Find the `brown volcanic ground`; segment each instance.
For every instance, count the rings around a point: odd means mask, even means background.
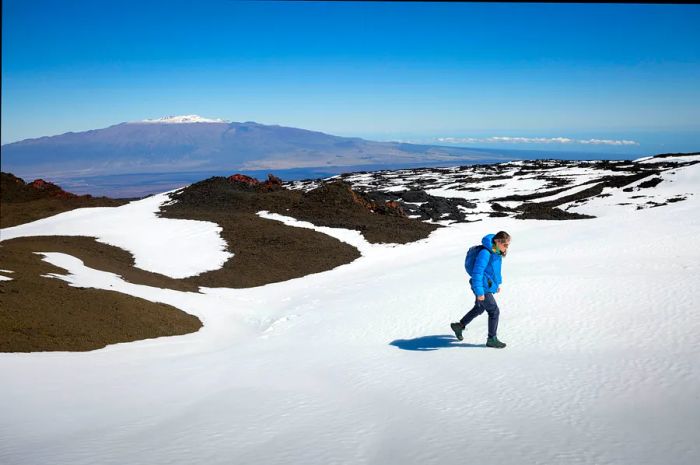
[[[168,218],[192,219],[216,222],[223,228],[222,236],[229,245],[229,251],[235,254],[221,269],[184,280],[208,287],[252,287],[291,279],[328,270],[351,262],[360,256],[356,248],[324,234],[311,230],[287,226],[279,222],[259,217],[256,213],[263,210],[281,214],[318,225],[359,230],[369,242],[406,243],[427,237],[438,226],[403,217],[401,210],[372,203],[369,199],[354,191],[346,183],[329,183],[307,193],[286,189],[274,183],[257,184],[253,181],[237,181],[233,178],[215,177],[189,186],[171,197],[177,202],[161,208],[161,215]]]
[[[164,336],[179,335],[197,331],[202,325],[198,318],[171,306],[152,302],[117,292],[73,287],[61,280],[42,276],[48,273],[66,274],[64,270],[44,261],[34,251],[47,251],[43,244],[49,239],[23,238],[5,242],[0,247],[0,262],[3,268],[14,271],[6,274],[12,281],[0,281],[0,352],[67,351],[82,351],[98,349],[110,344]]]
[[[179,335],[197,331],[202,325],[199,319],[174,307],[110,291],[72,287],[63,281],[43,276],[48,273],[66,274],[64,270],[46,263],[35,252],[62,252],[78,257],[91,267],[112,272],[127,271],[134,281],[155,286],[192,290],[197,287],[134,268],[132,255],[118,248],[98,243],[93,238],[44,236],[14,239],[0,243],[0,268],[13,271],[2,275],[13,278],[9,281],[0,281],[0,352],[21,352],[65,350],[74,351],[94,350],[110,344],[164,336]],[[53,184],[38,180],[28,184],[21,179],[3,172],[0,178],[0,226],[4,228],[33,221],[77,208],[115,206],[123,205],[128,201],[74,195]]]
[[[134,257],[127,251],[101,243],[90,237],[43,236],[13,239],[0,243],[0,263],[12,280],[0,282],[0,352],[15,352],[58,350],[93,350],[113,343],[194,332],[202,326],[199,319],[170,306],[152,302],[115,292],[71,287],[63,281],[41,275],[66,272],[43,261],[34,252],[61,252],[77,257],[89,267],[118,274],[129,282],[196,293],[200,286],[242,288],[282,281],[328,270],[351,262],[360,256],[356,248],[313,230],[292,227],[255,215],[263,209],[321,225],[360,230],[370,242],[404,243],[427,237],[437,226],[406,218],[399,206],[375,203],[341,183],[324,184],[309,193],[284,189],[276,179],[261,184],[251,178],[235,177],[212,178],[190,186],[173,197],[179,201],[160,212],[167,217],[212,221],[223,227],[222,235],[235,255],[220,269],[185,279],[176,279],[134,268]],[[11,175],[2,173],[2,226],[6,227],[86,206],[118,206],[126,201],[72,195],[44,181],[27,184]]]
[[[215,177],[193,184],[172,196],[176,203],[162,208],[161,212],[163,217],[198,219],[194,217],[202,210],[215,211],[233,211],[244,214],[255,214],[260,211],[265,210],[322,226],[352,229],[359,230],[370,243],[406,243],[425,238],[439,226],[407,218],[401,209],[390,205],[385,205],[374,202],[366,195],[351,189],[350,184],[341,181],[327,182],[308,192],[287,189],[273,182],[257,183],[250,178],[236,175],[229,178]],[[236,181],[237,178],[249,181]],[[195,216],[186,216],[186,212]]]

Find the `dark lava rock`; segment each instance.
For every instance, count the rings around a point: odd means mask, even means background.
[[[452,221],[461,222],[466,220],[466,215],[459,207],[471,209],[476,208],[476,204],[468,202],[464,199],[456,198],[448,198],[429,196],[429,200],[421,205],[419,207],[415,213],[421,216],[421,219],[429,219],[433,221]]]
[[[64,190],[56,184],[40,179],[27,183],[22,179],[11,174],[2,172],[0,175],[0,189],[1,197],[3,202],[24,202],[33,200],[50,198],[63,199],[75,199],[79,197],[86,199],[93,198],[89,195],[79,196]]]
[[[428,194],[423,190],[415,189],[401,192],[392,192],[372,191],[365,193],[368,198],[377,203],[383,202],[385,204],[395,203],[399,205],[406,214],[412,216],[418,216],[421,221],[431,220],[432,221],[454,221],[461,222],[466,221],[466,215],[461,211],[459,207],[470,209],[476,208],[477,205],[464,199],[458,198],[448,198],[432,196]],[[421,205],[414,205],[419,202]]]
[[[226,179],[235,187],[240,190],[249,191],[261,191],[265,192],[268,191],[279,190],[283,188],[282,180],[272,174],[268,174],[268,180],[264,182],[261,182],[254,178],[241,174],[234,174]]]
[[[325,205],[341,206],[356,205],[371,211],[374,207],[375,203],[364,194],[353,190],[349,183],[342,181],[334,181],[332,182],[324,182],[318,187],[304,194],[304,198],[310,202],[314,202]]]
[[[544,187],[547,189],[552,189],[569,185],[573,182],[571,180],[564,178],[555,178],[544,176],[541,178],[545,180],[549,183]]]
[[[700,155],[700,152],[693,152],[691,153],[668,153],[655,155],[653,158],[658,158],[660,159],[674,157],[686,157],[691,156]]]
[[[463,207],[468,209],[472,209],[477,208],[477,204],[470,202],[465,199],[457,198],[450,198],[449,200],[455,204]]]
[[[171,197],[176,201],[172,206],[165,207],[162,211],[175,213],[179,210],[185,211],[189,215],[199,210],[207,210],[215,216],[227,212],[231,214],[238,213],[254,214],[262,210],[266,210],[288,216],[320,226],[354,229],[362,232],[369,242],[404,243],[424,238],[437,227],[407,218],[404,206],[396,201],[398,197],[378,193],[366,194],[352,189],[349,183],[338,180],[323,182],[317,187],[307,192],[287,189],[283,187],[270,189],[251,189],[240,182],[234,182],[222,177],[213,177],[191,185]]]
[[[591,187],[573,194],[549,201],[536,203],[525,203],[515,208],[524,213],[535,210],[544,212],[548,209],[552,209],[560,205],[572,202],[581,201],[599,195],[602,191],[606,184],[607,183],[600,183],[594,185]],[[552,218],[555,219],[563,219],[561,218]],[[555,215],[559,215],[557,212]]]
[[[498,203],[492,203],[491,206],[492,210],[494,210],[494,212],[502,212],[515,211],[514,209],[507,207],[504,206]]]
[[[626,175],[614,176],[606,176],[599,180],[603,182],[606,187],[616,188],[620,188],[635,182],[643,178],[659,174],[659,171],[655,169],[651,170],[646,170],[635,174],[624,176]]]
[[[374,212],[382,215],[393,216],[404,218],[406,218],[407,214],[400,203],[396,201],[388,201],[383,204],[375,204],[375,207],[373,209]]]
[[[513,177],[509,175],[505,175],[507,176],[487,176],[475,179],[479,182],[487,182],[501,180],[511,180]],[[499,185],[502,186],[504,185]]]
[[[29,183],[9,173],[0,173],[0,202],[2,214],[0,216],[0,227],[5,228],[34,221],[78,208],[91,207],[112,207],[126,204],[128,199],[112,199],[104,197],[93,197],[89,195],[77,195],[64,190],[56,184],[39,179]]]
[[[591,168],[601,170],[623,172],[638,172],[642,171],[646,168],[645,165],[630,162],[626,161],[612,160],[601,160],[589,165]]]
[[[399,194],[402,199],[406,202],[421,203],[430,201],[431,197],[423,190],[409,190]]]
[[[353,190],[349,183],[342,181],[335,181],[328,183],[323,183],[315,189],[303,194],[304,201],[316,202],[337,207],[340,206],[358,206],[371,212],[383,215],[401,217],[406,217],[406,213],[399,202],[387,195],[377,196],[373,197],[365,193]]]
[[[653,201],[648,201],[644,206],[642,205],[638,206],[637,209],[638,210],[645,208],[645,206],[648,208],[654,208],[662,206],[668,205],[668,203],[660,203]]]
[[[227,178],[227,179],[232,185],[240,189],[245,190],[253,190],[261,183],[256,179],[245,175],[239,174],[235,174]]]
[[[494,201],[526,201],[546,197],[560,193],[568,189],[569,188],[564,188],[560,189],[533,193],[534,194],[520,195],[516,194],[503,197],[499,197],[492,200]]]
[[[638,187],[641,189],[654,187],[664,181],[663,180],[662,178],[653,178],[639,184]]]
[[[667,199],[668,204],[669,203],[673,203],[682,201],[686,200],[686,197],[678,196],[680,197],[676,197]]]
[[[388,202],[395,201],[399,200],[401,198],[396,195],[392,193],[388,193],[381,191],[369,191],[364,194],[371,200],[376,203],[381,204]]]
[[[446,198],[432,197],[429,201],[422,204],[418,209],[417,214],[421,215],[421,219],[429,219],[435,221],[449,220],[452,221],[462,221],[465,219],[465,215],[458,207],[458,203]]]
[[[528,207],[521,213],[515,216],[515,218],[520,219],[552,220],[564,220],[583,219],[596,218],[593,216],[587,215],[564,211],[558,208],[552,208],[542,207],[538,204],[526,204]]]

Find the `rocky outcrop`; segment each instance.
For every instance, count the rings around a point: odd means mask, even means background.
[[[123,205],[126,201],[102,197],[96,198],[89,195],[77,195],[64,190],[56,184],[40,179],[27,183],[22,179],[4,171],[0,176],[0,203],[2,207],[2,214],[0,218],[0,227],[5,228],[33,221],[77,208],[115,206]]]
[[[407,191],[394,193],[395,192],[370,191],[366,193],[369,198],[378,203],[389,204],[394,205],[402,210],[406,216],[414,217],[423,221],[465,221],[465,210],[476,208],[476,204],[460,198],[449,198],[433,196],[428,194],[423,190],[412,189]]]
[[[265,192],[279,190],[283,188],[283,183],[281,179],[272,174],[268,174],[268,178],[266,181],[262,182],[252,177],[241,174],[234,174],[226,179],[233,185],[242,190]]]
[[[262,183],[241,176],[231,177],[213,177],[191,185],[172,195],[174,204],[163,209],[163,214],[178,215],[182,218],[196,219],[192,214],[207,210],[213,215],[255,214],[264,210],[288,216],[320,226],[336,227],[361,231],[369,242],[404,243],[425,238],[437,227],[408,217],[405,205],[396,198],[374,198],[363,192],[352,188],[351,183],[335,180],[320,182],[308,191],[287,188],[278,178],[270,175],[267,181]],[[263,226],[267,220],[260,220]]]
[[[400,203],[393,199],[389,198],[373,198],[368,194],[353,190],[351,184],[341,181],[323,182],[319,187],[304,194],[304,197],[310,201],[337,207],[358,206],[373,213],[384,215],[400,217],[406,217],[406,214]]]
[[[235,174],[228,177],[227,180],[234,185],[240,186],[245,189],[250,188],[254,188],[261,183],[256,179],[242,174]]]
[[[81,196],[65,191],[57,185],[42,179],[37,179],[28,184],[22,179],[10,173],[3,173],[0,173],[0,194],[3,202],[24,202],[43,198],[74,199],[80,197],[88,199],[93,197],[89,195]]]

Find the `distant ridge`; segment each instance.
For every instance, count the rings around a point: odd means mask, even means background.
[[[49,177],[88,176],[158,172],[177,172],[199,170],[234,170],[283,169],[330,166],[354,166],[375,164],[457,163],[473,160],[503,158],[490,153],[466,148],[408,144],[397,142],[375,142],[353,137],[341,137],[310,130],[251,122],[228,122],[222,119],[206,118],[196,115],[181,115],[114,125],[106,128],[19,141],[1,146],[3,170],[27,177]]]

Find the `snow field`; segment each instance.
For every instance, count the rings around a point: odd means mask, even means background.
[[[635,162],[648,163],[654,163],[677,162],[681,162],[696,161],[700,160],[700,154],[687,156],[674,157],[667,157],[661,158],[645,157],[635,160]]]
[[[699,192],[697,187],[700,186],[700,171],[697,164],[689,167],[676,169],[662,172],[653,178],[661,178],[663,182],[651,188],[636,190],[625,192],[621,189],[605,188],[601,194],[609,194],[609,197],[593,197],[582,204],[570,203],[559,207],[573,212],[599,216],[609,215],[613,213],[627,216],[636,214],[636,206],[644,206],[650,201],[655,201],[659,203],[665,203],[668,198],[679,197],[691,198],[697,196]],[[635,188],[640,184],[649,180],[651,178],[644,178],[626,187]]]
[[[434,232],[428,239],[398,247],[366,247],[360,259],[331,271],[251,289],[203,289],[203,295],[133,285],[89,269],[63,254],[47,254],[49,261],[70,270],[72,283],[119,290],[174,305],[202,317],[205,327],[196,334],[116,345],[88,353],[0,354],[2,417],[0,421],[0,460],[4,463],[105,464],[178,464],[202,463],[415,464],[487,463],[510,464],[694,464],[700,460],[697,432],[700,383],[698,269],[700,251],[694,244],[699,231],[700,205],[697,194],[684,201],[659,208],[631,211],[600,207],[607,215],[588,221],[524,221],[502,218],[452,226]],[[504,289],[496,297],[502,312],[498,336],[509,345],[504,351],[485,348],[487,315],[479,316],[467,329],[464,342],[457,342],[448,327],[474,304],[462,267],[465,251],[484,235],[502,230],[512,233],[512,244],[503,265]],[[682,170],[669,188],[697,193],[697,166]]]

